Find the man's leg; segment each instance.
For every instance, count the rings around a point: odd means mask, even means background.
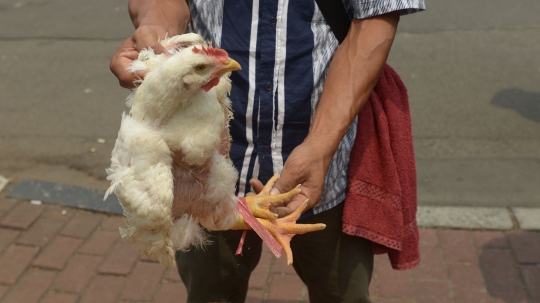
[[[176,252],[176,259],[179,273],[188,291],[188,302],[195,302],[199,303],[206,302],[244,302],[247,294],[249,278],[259,261],[262,249],[262,240],[252,231],[248,231],[243,248],[242,256],[234,256],[243,231],[210,232],[212,244],[207,246],[203,250],[193,248],[187,252]]]
[[[296,222],[299,223],[326,223],[326,229],[324,230],[295,236],[291,242],[294,257],[293,266],[303,281],[308,287],[310,303],[321,302],[337,303],[342,302],[357,302],[370,303],[368,290],[373,270],[373,255],[370,241],[359,237],[350,236],[342,232],[342,224],[343,202],[341,204],[329,210]]]

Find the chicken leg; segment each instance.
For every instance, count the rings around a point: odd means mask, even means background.
[[[301,192],[300,185],[287,193],[276,195],[270,195],[270,191],[278,177],[280,176],[276,174],[270,179],[259,194],[245,197],[246,201],[252,213],[264,227],[281,245],[286,255],[288,265],[292,264],[293,258],[290,246],[290,242],[293,236],[297,234],[303,234],[309,232],[325,229],[326,225],[321,223],[315,224],[295,224],[307,205],[307,200],[302,203],[299,207],[290,214],[282,218],[277,218],[277,214],[271,212],[268,207],[278,205],[290,200],[295,196]],[[232,229],[251,229],[242,216],[240,215],[236,224]]]

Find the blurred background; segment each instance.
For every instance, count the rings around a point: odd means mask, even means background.
[[[401,75],[409,90],[412,111],[419,184],[419,203],[425,205],[540,206],[540,17],[540,2],[536,0],[505,1],[501,0],[426,1],[429,10],[402,18],[389,62]],[[29,178],[101,189],[106,189],[105,172],[118,130],[127,90],[121,88],[109,70],[109,61],[119,44],[133,32],[125,0],[101,0],[77,2],[65,0],[0,0],[0,174],[12,178],[14,183],[23,178]]]

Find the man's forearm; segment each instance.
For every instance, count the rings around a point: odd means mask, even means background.
[[[377,81],[381,71],[387,59],[396,31],[399,18],[399,11],[363,20],[354,20],[347,36],[336,52],[330,66],[319,104],[309,133],[305,143],[315,146],[323,153],[325,158],[329,162],[350,125],[368,99]]]
[[[189,14],[189,9],[186,2],[183,0],[130,0],[129,3],[128,8],[131,19],[136,29],[137,27],[144,25],[156,25],[162,27],[171,36],[181,34],[185,32],[190,15]]]

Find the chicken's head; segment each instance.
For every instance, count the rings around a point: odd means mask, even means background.
[[[188,96],[202,89],[207,92],[219,83],[221,76],[229,72],[242,69],[238,62],[230,58],[225,50],[221,49],[203,46],[193,46],[182,50],[175,54],[165,61],[162,67],[165,73],[169,73],[170,79],[180,86],[183,95]]]
[[[197,94],[204,94],[220,83],[220,78],[226,78],[227,73],[241,69],[239,64],[228,56],[227,52],[221,49],[207,47],[204,43],[202,44],[176,48],[175,52],[169,56],[156,61],[156,66],[150,70],[138,87],[133,98],[132,115],[140,115],[141,119],[145,118],[151,120],[161,121],[172,114],[179,105],[187,106],[194,100],[199,100],[193,97]]]

